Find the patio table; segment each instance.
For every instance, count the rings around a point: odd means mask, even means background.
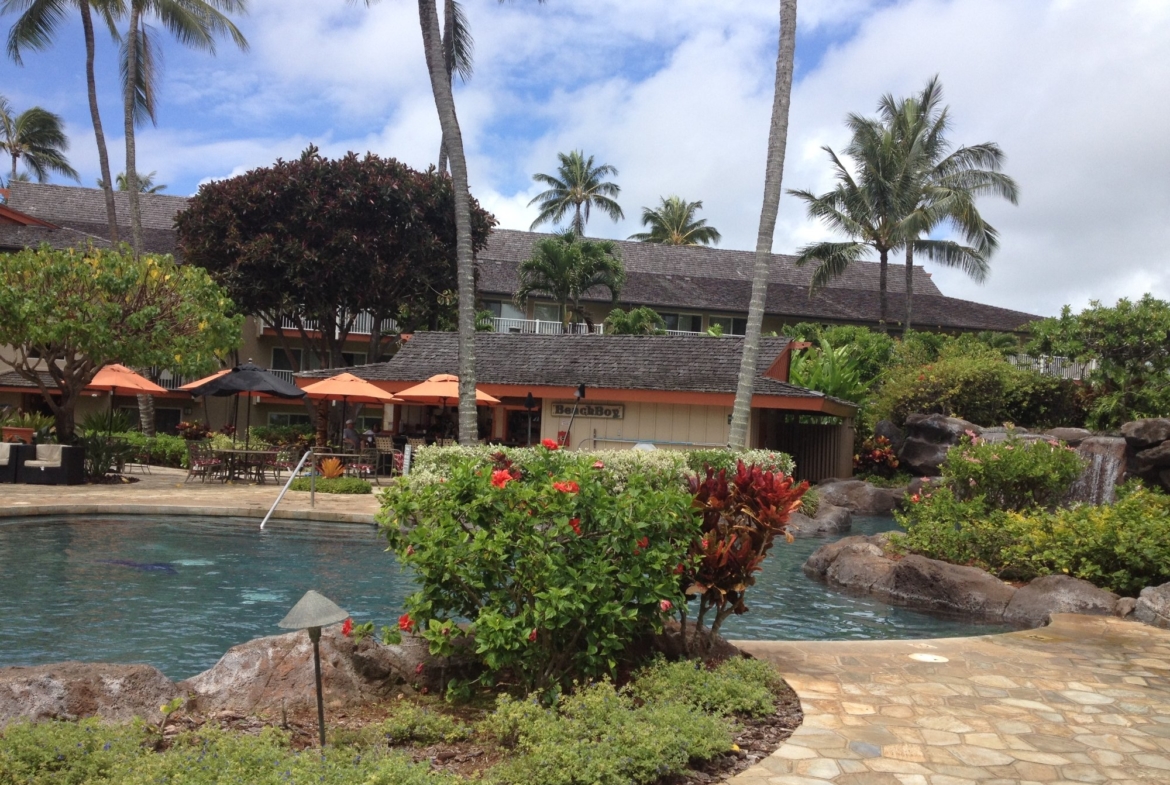
[[[267,459],[274,457],[278,451],[270,449],[246,449],[232,448],[230,449],[215,449],[211,452],[222,459],[225,466],[224,481],[234,481],[250,475],[260,483],[264,483],[264,473],[262,469]]]

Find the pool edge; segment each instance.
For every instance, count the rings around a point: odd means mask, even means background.
[[[12,506],[7,505],[0,507],[0,518],[75,515],[195,516],[256,518],[259,522],[267,512],[267,508],[248,506],[227,507],[219,506],[209,507],[182,505],[122,504],[47,504]],[[271,515],[273,519],[376,525],[375,514],[316,510],[278,510]]]

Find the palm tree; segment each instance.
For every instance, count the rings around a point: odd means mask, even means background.
[[[116,21],[125,11],[124,0],[4,0],[0,13],[16,12],[21,14],[10,30],[7,45],[8,54],[17,64],[21,64],[21,47],[27,47],[36,50],[48,47],[59,23],[63,20],[69,7],[76,7],[80,12],[86,52],[86,71],[89,106],[97,144],[101,177],[106,182],[110,182],[110,169],[106,143],[97,100],[95,69],[95,44],[92,11],[96,11],[113,36],[117,39]],[[104,191],[110,241],[116,244],[119,239],[115,204],[112,189],[104,186]]]
[[[906,304],[904,331],[912,330],[912,309],[914,254],[920,253],[945,266],[958,267],[980,283],[986,278],[988,259],[998,247],[998,233],[982,217],[974,205],[975,197],[985,194],[999,195],[1014,204],[1018,203],[1018,185],[1001,171],[1004,156],[997,144],[990,142],[962,147],[948,154],[950,146],[944,134],[949,127],[948,108],[941,107],[942,87],[936,75],[928,81],[919,95],[899,100],[888,94],[879,102],[879,114],[885,127],[891,130],[901,147],[905,158],[915,167],[909,178],[921,192],[915,212],[909,217],[906,234],[914,240],[905,244],[906,264],[905,280]],[[976,253],[969,253],[967,248],[956,243],[926,239],[940,224],[948,224],[961,233]]]
[[[797,4],[796,0],[780,0],[779,44],[764,186],[764,196],[757,238],[751,297],[728,443],[734,449],[744,449],[747,445],[749,420],[769,273],[772,260],[771,251],[781,194],[794,63]]]
[[[614,308],[604,322],[607,334],[628,335],[666,335],[665,322],[661,315],[649,307],[643,306],[631,310],[627,312],[620,308]]]
[[[24,165],[39,182],[45,182],[53,171],[77,180],[79,175],[70,165],[64,151],[68,149],[68,140],[62,128],[63,122],[59,116],[40,107],[32,107],[19,114],[14,114],[14,110],[6,98],[0,95],[0,151],[12,158],[10,179],[17,179],[19,162],[23,159]]]
[[[154,178],[158,172],[152,171],[145,175],[138,173],[137,179],[140,193],[153,194],[162,192],[167,188],[167,184],[154,184]],[[117,190],[124,192],[128,190],[128,181],[124,172],[119,172],[115,179]],[[105,188],[104,181],[100,180],[96,181],[99,188]]]
[[[566,326],[576,316],[592,326],[591,321],[580,303],[585,294],[596,287],[603,287],[609,291],[612,302],[616,302],[625,280],[625,272],[615,243],[607,240],[599,241],[582,240],[575,232],[568,230],[556,236],[538,241],[534,246],[533,255],[518,266],[519,285],[514,300],[523,307],[534,294],[544,294],[560,304],[562,324]]]
[[[471,77],[473,69],[473,60],[474,40],[471,34],[466,16],[461,4],[455,0],[445,0],[442,43],[445,69],[450,83],[457,73],[465,84]],[[438,167],[439,172],[446,172],[448,157],[445,141],[441,140]]]
[[[246,13],[247,0],[129,0],[129,23],[122,49],[122,65],[127,185],[130,209],[133,246],[136,253],[141,253],[142,231],[136,153],[135,124],[147,118],[156,121],[156,85],[159,74],[158,47],[154,32],[146,23],[149,18],[155,18],[183,44],[215,54],[217,36],[229,35],[241,50],[247,50],[248,42],[226,13]]]
[[[583,235],[592,207],[596,206],[616,221],[624,218],[623,211],[613,197],[617,197],[622,189],[616,184],[602,179],[607,176],[617,176],[618,170],[609,164],[594,165],[594,156],[585,157],[582,151],[573,151],[569,154],[557,153],[560,161],[556,176],[540,173],[533,175],[533,180],[549,186],[548,190],[536,196],[529,202],[529,206],[539,203],[540,213],[530,226],[531,230],[545,223],[559,223],[567,213],[572,212],[571,230],[579,236]]]
[[[642,215],[642,225],[650,228],[649,232],[638,233],[630,236],[629,240],[666,245],[689,245],[718,243],[721,238],[720,233],[713,227],[707,226],[706,219],[695,219],[695,214],[703,205],[702,201],[688,202],[677,196],[660,198],[660,206],[655,209],[644,207]]]

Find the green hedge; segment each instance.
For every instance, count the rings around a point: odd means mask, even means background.
[[[333,478],[317,477],[315,483],[315,490],[319,493],[342,494],[372,494],[372,486],[370,482],[356,477],[345,477]],[[292,481],[290,489],[296,491],[311,491],[311,477],[298,477]]]
[[[150,438],[137,431],[129,431],[113,435],[118,439],[130,446],[133,451],[133,461],[140,463],[161,466],[187,468],[188,460],[188,442],[177,436],[160,434]]]

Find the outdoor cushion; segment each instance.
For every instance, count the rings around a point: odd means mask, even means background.
[[[41,468],[60,467],[62,459],[62,445],[36,445],[36,458],[33,460],[26,460],[24,465],[28,467]]]
[[[6,466],[9,464],[9,460],[11,453],[11,443],[0,443],[0,466]]]

